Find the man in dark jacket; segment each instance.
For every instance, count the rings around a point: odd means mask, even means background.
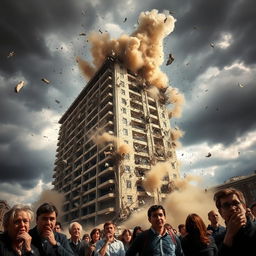
[[[0,256],[18,256],[16,255],[24,256],[39,256],[39,252],[31,243],[32,237],[28,234],[30,223],[33,217],[33,213],[29,206],[21,205],[15,205],[4,214],[3,221],[4,233],[0,235]]]
[[[58,214],[57,208],[52,204],[48,203],[44,203],[37,209],[36,216],[36,225],[33,229],[28,232],[32,237],[32,244],[37,247],[39,251],[41,256],[73,256],[73,252],[65,235],[57,232],[53,231],[56,223],[56,219]]]
[[[179,238],[175,235],[171,233],[171,234],[165,229],[164,225],[166,221],[166,217],[165,210],[162,205],[154,205],[149,208],[148,213],[148,219],[151,224],[151,228],[143,232],[137,236],[126,253],[126,256],[135,256],[138,252],[140,256],[156,256],[160,255],[171,256],[184,256],[181,246]]]
[[[256,225],[248,218],[246,218],[246,206],[245,199],[243,195],[239,190],[229,188],[227,189],[223,189],[215,193],[214,198],[215,202],[220,214],[225,221],[226,225],[226,232],[223,237],[223,241],[220,247],[219,256],[230,256],[253,255],[256,250]]]

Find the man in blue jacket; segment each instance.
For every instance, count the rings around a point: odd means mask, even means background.
[[[175,235],[170,233],[165,229],[164,225],[166,222],[166,216],[165,209],[160,205],[154,205],[149,208],[148,213],[148,219],[151,224],[151,228],[143,232],[137,236],[126,253],[126,256],[134,256],[137,252],[141,256],[158,256],[162,255],[169,256],[184,256],[181,246],[179,238]]]
[[[39,251],[41,256],[74,256],[73,252],[65,235],[57,232],[53,231],[56,223],[56,219],[58,214],[57,208],[52,204],[48,203],[44,203],[37,209],[36,216],[36,226],[28,232],[32,238],[32,244],[37,247]]]

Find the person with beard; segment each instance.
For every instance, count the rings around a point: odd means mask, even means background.
[[[254,255],[253,251],[256,252],[256,224],[248,217],[246,217],[246,204],[244,196],[242,192],[236,189],[228,188],[217,191],[214,195],[214,198],[216,206],[221,216],[225,220],[226,226],[226,231],[223,237],[223,241],[220,247],[219,256],[229,256]]]
[[[33,213],[29,206],[19,205],[15,205],[9,210],[4,214],[3,221],[4,233],[0,235],[0,256],[40,256],[39,252],[36,247],[31,244],[32,239],[28,232],[29,232],[30,223],[33,217]]]

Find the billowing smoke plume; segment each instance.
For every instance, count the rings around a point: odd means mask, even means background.
[[[191,213],[196,213],[201,216],[206,224],[208,223],[207,214],[210,210],[216,210],[213,199],[213,192],[204,190],[198,187],[195,183],[199,181],[199,177],[192,176],[188,176],[184,179],[175,180],[175,186],[180,189],[174,191],[170,193],[162,204],[166,210],[167,218],[167,222],[171,224],[175,229],[180,224],[184,224],[187,216]],[[131,216],[124,224],[126,227],[131,228],[138,225],[144,228],[149,228],[150,223],[145,221],[145,218],[147,218],[147,211],[150,205],[148,205],[142,209],[138,212],[133,213]],[[194,185],[191,184],[193,180]]]
[[[117,153],[121,155],[124,154],[128,154],[133,152],[132,148],[121,139],[109,134],[110,133],[104,132],[101,135],[100,131],[97,131],[92,137],[93,141],[98,145],[101,145],[107,142],[113,142],[117,144]]]
[[[156,190],[161,188],[162,184],[162,180],[165,175],[167,175],[167,174],[170,169],[170,163],[165,162],[163,163],[159,162],[154,166],[152,167],[150,171],[146,173],[145,179],[144,179],[142,184],[146,191],[151,192],[155,192]]]
[[[171,129],[171,137],[172,145],[175,147],[181,147],[181,142],[180,144],[179,140],[184,134],[184,132],[177,127],[173,129]]]

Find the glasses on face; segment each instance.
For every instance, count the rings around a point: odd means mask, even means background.
[[[223,203],[221,206],[221,208],[225,209],[223,210],[228,210],[231,206],[235,206],[236,207],[240,205],[242,203],[240,202],[235,200],[229,203],[230,202],[227,202]]]

